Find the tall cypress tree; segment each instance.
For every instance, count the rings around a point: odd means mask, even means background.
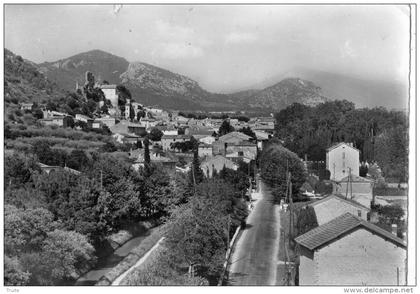
[[[145,147],[144,154],[144,162],[146,174],[148,174],[148,173],[150,169],[150,165],[151,161],[150,156],[149,144],[149,140],[147,136],[144,141],[144,149]]]
[[[200,163],[198,155],[198,142],[194,139],[192,139],[193,145],[194,155],[193,159],[190,173],[191,183],[194,185],[201,183],[204,179],[204,175],[203,172],[200,167]]]

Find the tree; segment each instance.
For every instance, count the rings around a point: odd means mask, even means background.
[[[265,183],[274,189],[273,193],[277,201],[286,197],[287,181],[287,172],[291,172],[291,180],[293,189],[292,193],[295,198],[298,197],[299,189],[305,180],[305,169],[303,163],[296,154],[285,148],[275,140],[272,139],[267,147],[263,150],[260,161],[261,171],[261,176]]]
[[[239,132],[245,133],[244,134],[249,136],[255,140],[257,139],[256,135],[249,126],[248,127],[244,127],[240,129],[239,128]]]
[[[43,240],[45,239],[47,233],[56,227],[58,225],[54,221],[54,215],[48,210],[41,208],[22,210],[24,209],[17,209],[16,207],[7,205],[5,208],[4,229],[4,235],[5,253],[11,255],[17,255],[22,253],[41,249]]]
[[[24,286],[28,284],[31,274],[28,272],[23,270],[23,269],[17,257],[10,257],[6,255],[4,257],[4,282],[5,286]]]
[[[160,141],[163,135],[163,132],[157,128],[153,128],[150,132],[149,137],[150,140],[155,141]]]
[[[129,117],[132,122],[136,116],[134,109],[130,104]]]
[[[295,235],[293,238],[306,233],[307,232],[317,227],[319,225],[318,224],[315,212],[313,207],[311,206],[304,206],[296,212],[294,213],[298,215],[293,219],[297,220],[297,233],[295,230]]]
[[[146,114],[144,110],[139,110],[137,113],[137,120],[140,121],[140,119],[145,117]]]
[[[387,130],[377,136],[375,143],[375,158],[381,168],[383,173],[386,178],[392,178],[400,182],[406,182],[408,178],[408,139],[407,128],[403,126],[397,126]]]
[[[194,155],[191,167],[190,176],[190,178],[191,184],[195,186],[197,184],[201,183],[204,179],[204,174],[200,166],[200,163],[198,155],[198,142],[194,139],[192,139],[194,148]]]
[[[66,163],[68,167],[79,171],[83,169],[88,166],[89,166],[89,159],[84,151],[79,149],[75,149],[70,152],[70,153],[67,158],[67,159]]]
[[[70,231],[55,230],[48,233],[46,238],[43,243],[42,249],[39,253],[35,253],[25,256],[24,261],[25,265],[31,273],[31,282],[36,285],[55,285],[63,279],[68,279],[73,280],[95,263],[96,259],[94,255],[95,251],[93,247],[84,236],[78,233]]]
[[[230,124],[229,120],[224,120],[221,125],[219,129],[219,136],[222,136],[226,134],[234,131],[235,130]]]
[[[144,162],[146,170],[147,171],[151,163],[150,155],[149,144],[149,140],[147,136],[144,141]]]
[[[172,213],[166,232],[166,245],[174,261],[186,266],[199,265],[202,267],[207,268],[209,272],[218,272],[223,263],[227,242],[226,222],[220,212],[209,204],[212,200],[193,197],[189,203],[181,206]]]
[[[4,178],[6,185],[13,185],[11,184],[21,185],[31,181],[32,177],[32,173],[41,171],[40,167],[37,164],[34,158],[30,157],[17,153],[10,154],[6,154],[5,157],[4,174]]]

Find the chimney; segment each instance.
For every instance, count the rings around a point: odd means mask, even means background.
[[[397,224],[392,224],[391,227],[391,231],[393,235],[397,236]]]

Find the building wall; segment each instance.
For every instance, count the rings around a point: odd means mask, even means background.
[[[206,144],[210,144],[209,145],[215,142],[215,138],[211,136],[207,136],[203,138],[201,138],[200,137],[199,142],[202,142]]]
[[[327,153],[327,169],[330,171],[331,175],[330,179],[338,181],[345,177],[349,175],[349,168],[351,168],[351,174],[359,176],[359,168],[360,164],[359,159],[359,152],[355,149],[345,144],[343,144],[338,147],[334,149]]]
[[[183,142],[187,141],[187,139],[171,138],[172,139],[163,138],[161,139],[162,145],[162,147],[164,151],[169,150],[171,149],[170,144],[172,143],[179,142]]]
[[[253,158],[251,159],[256,159],[257,155],[257,147],[256,145],[252,146],[233,145],[232,145],[228,145],[226,149],[226,154],[239,152],[243,152],[243,153],[251,156]]]
[[[204,147],[199,147],[198,150],[198,156],[201,157],[209,156],[209,157],[213,155],[212,151],[212,147],[208,147],[202,148]]]
[[[102,121],[101,122],[109,127],[111,127],[115,126],[116,122],[115,123],[115,119],[111,118],[107,119],[108,118],[100,118],[96,120]]]
[[[356,216],[359,216],[359,211],[361,219],[367,220],[367,214],[368,210],[362,209],[350,204],[333,198],[329,200],[318,204],[313,206],[316,214],[318,225],[321,225],[328,222],[333,219],[342,215],[348,212]]]
[[[118,96],[116,92],[116,89],[102,89],[102,91],[104,94],[106,99],[110,100],[114,108],[118,109]]]
[[[390,285],[405,285],[405,268],[406,250],[364,229],[359,229],[352,233],[315,252],[313,259],[303,258],[299,269],[299,273],[300,285],[361,285],[381,286]],[[397,283],[397,268],[399,268],[399,280]],[[313,282],[316,284],[309,284]]]
[[[205,176],[212,177],[214,172],[219,172],[223,169],[224,165],[225,167],[230,169],[237,170],[237,165],[232,162],[233,161],[227,160],[223,160],[218,158],[218,159],[205,162],[201,164],[201,168]]]

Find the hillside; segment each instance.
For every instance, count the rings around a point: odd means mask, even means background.
[[[23,102],[35,102],[39,103],[51,100],[57,100],[64,96],[65,94],[56,84],[50,81],[32,63],[25,60],[20,56],[15,55],[10,50],[4,49],[4,96],[6,107],[10,104],[15,104]]]
[[[322,88],[322,93],[327,97],[342,100],[346,100],[354,102],[357,107],[369,107],[384,106],[388,108],[407,109],[408,105],[408,87],[400,83],[389,80],[374,80],[349,76],[335,73],[302,68],[298,68],[289,71],[282,75],[270,79],[266,84],[270,84],[274,81],[291,77],[297,77],[308,80]]]
[[[62,88],[71,91],[75,89],[76,81],[80,85],[84,85],[86,71],[91,71],[99,82],[105,80],[112,84],[116,84],[120,83],[120,75],[127,70],[129,63],[125,59],[100,50],[94,50],[63,59],[53,62],[45,62],[39,65],[39,69],[52,81]]]
[[[227,94],[212,93],[205,90],[195,81],[185,76],[142,62],[136,62],[130,63],[123,58],[100,50],[94,50],[53,62],[47,62],[37,65],[28,61],[25,64],[33,69],[38,66],[37,72],[41,73],[60,88],[73,91],[77,82],[83,86],[86,71],[91,71],[99,82],[105,80],[113,84],[123,84],[130,90],[134,99],[142,104],[159,106],[165,108],[184,110],[231,111],[243,110],[252,111],[268,110],[273,111],[282,109],[295,102],[312,106],[330,99],[348,100],[354,102],[357,107],[369,107],[384,106],[390,108],[407,109],[407,89],[401,84],[391,81],[381,81],[369,80],[333,73],[301,68],[290,70],[281,75],[267,80],[253,89]]]
[[[240,104],[246,104],[253,108],[257,107],[266,108],[282,109],[294,103],[300,103],[309,106],[313,106],[325,102],[329,99],[323,95],[320,87],[309,81],[303,80],[299,78],[287,78],[274,85],[259,91],[247,92],[243,97],[239,96]]]

